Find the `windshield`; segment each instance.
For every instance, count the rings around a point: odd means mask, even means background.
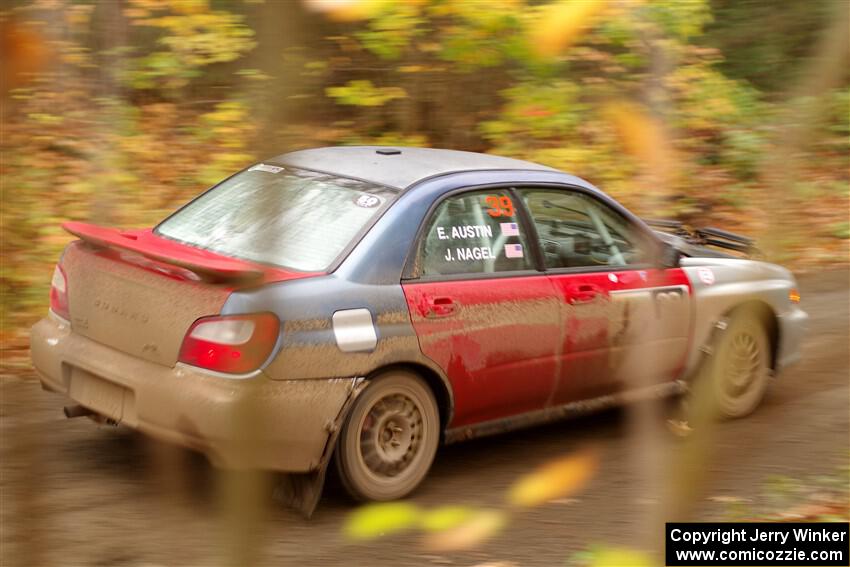
[[[359,181],[265,164],[259,164],[230,178],[194,200],[161,223],[156,230],[159,235],[212,251],[244,259],[302,271],[322,271],[327,269],[359,232],[388,203],[394,192],[389,189]]]

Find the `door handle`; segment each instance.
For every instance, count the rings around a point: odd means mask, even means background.
[[[587,303],[593,301],[597,296],[604,295],[605,291],[599,286],[592,284],[578,284],[580,285],[573,286],[569,289],[568,300],[569,304],[578,304]]]
[[[449,297],[436,297],[428,300],[427,305],[426,317],[432,318],[441,317],[445,317],[453,315],[459,310],[459,304]]]

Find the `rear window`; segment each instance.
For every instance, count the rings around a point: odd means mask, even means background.
[[[156,230],[157,234],[197,247],[239,258],[301,271],[325,271],[351,242],[388,203],[394,194],[393,190],[363,182],[322,174],[263,164],[259,164],[228,179],[193,201],[161,223]]]

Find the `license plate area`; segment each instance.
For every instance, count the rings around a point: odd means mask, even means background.
[[[119,421],[123,418],[124,400],[129,391],[122,386],[108,381],[82,369],[72,367],[69,393],[70,397],[80,404],[106,417]]]

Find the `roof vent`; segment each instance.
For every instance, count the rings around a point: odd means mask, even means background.
[[[376,150],[376,153],[382,155],[398,155],[402,153],[401,150],[397,149],[389,148],[385,148],[387,149],[380,149]]]

